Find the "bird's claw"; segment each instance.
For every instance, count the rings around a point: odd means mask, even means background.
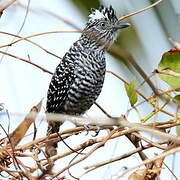
[[[96,137],[99,133],[101,129],[100,126],[95,126],[96,128],[94,136],[93,134],[92,137]]]
[[[95,128],[95,134],[90,136],[95,137],[99,134],[101,128],[99,127],[101,126],[95,126],[96,130]],[[89,125],[85,124],[82,126],[84,127],[86,131],[86,135],[90,134],[89,133],[90,128]]]
[[[89,125],[85,124],[82,126],[84,127],[86,131],[86,135],[90,134],[89,133]]]

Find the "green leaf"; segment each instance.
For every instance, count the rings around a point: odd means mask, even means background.
[[[163,54],[162,58],[158,66],[158,70],[166,70],[166,69],[176,73],[180,73],[180,51],[176,49],[173,49]],[[180,88],[180,78],[178,77],[177,77],[170,75],[163,74],[159,74],[159,77],[168,84],[172,87],[176,89],[176,88]]]
[[[131,105],[133,107],[136,102],[137,102],[138,98],[136,91],[136,89],[135,89],[137,82],[136,84],[136,80],[134,77],[130,82],[130,84],[125,84],[125,89]]]
[[[179,117],[180,117],[180,94],[177,95],[173,98],[176,102],[178,106],[177,107],[176,116]],[[180,135],[180,125],[176,126],[176,134],[179,135]],[[179,124],[180,120],[179,119],[176,120]]]
[[[178,126],[180,125],[176,126],[176,135],[180,135],[180,126]]]
[[[180,94],[179,94],[175,96],[174,99],[179,102],[180,102]]]

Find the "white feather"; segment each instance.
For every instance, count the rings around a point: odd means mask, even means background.
[[[100,19],[105,18],[104,14],[99,11],[100,10],[96,10],[91,14],[88,16],[92,19]]]

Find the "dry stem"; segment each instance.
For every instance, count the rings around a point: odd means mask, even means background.
[[[123,16],[118,19],[118,21],[120,21],[124,20],[124,19],[129,17],[140,13],[147,10],[152,8],[156,6],[164,0],[158,0],[158,1],[154,3],[147,7],[140,10],[127,15]]]

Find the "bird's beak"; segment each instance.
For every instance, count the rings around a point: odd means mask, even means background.
[[[125,22],[117,21],[114,25],[114,30],[117,30],[131,26],[130,25],[130,24]]]

